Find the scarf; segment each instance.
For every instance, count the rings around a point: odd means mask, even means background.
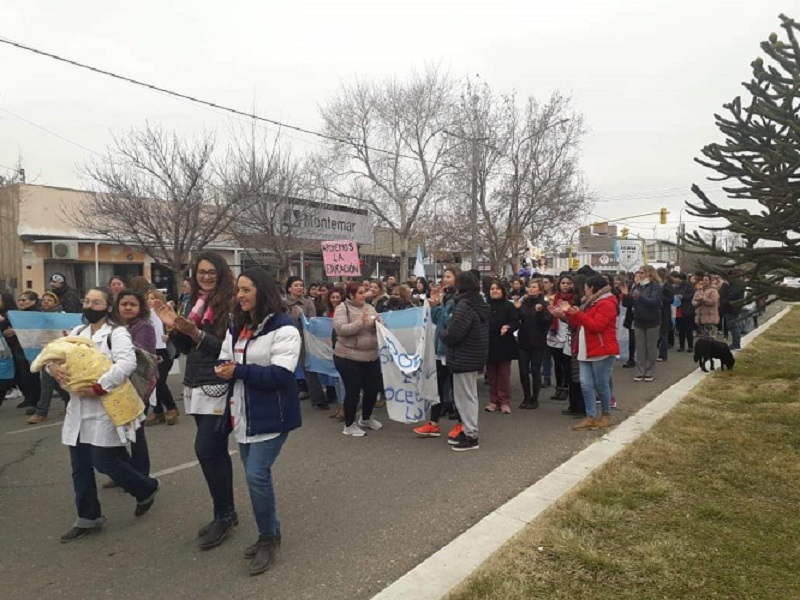
[[[200,330],[204,324],[214,324],[214,315],[213,310],[210,306],[206,308],[206,304],[209,297],[207,293],[201,292],[198,295],[196,303],[189,313],[188,317]]]
[[[573,303],[574,295],[572,292],[563,294],[559,292],[555,294],[553,299],[552,306],[558,306],[562,300],[567,302],[571,305]],[[554,333],[558,333],[560,320],[554,317],[551,322],[549,330]]]
[[[593,294],[585,299],[580,307],[584,312],[588,308],[603,296],[612,292],[610,286],[605,286],[598,291]]]

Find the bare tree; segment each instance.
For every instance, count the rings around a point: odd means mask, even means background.
[[[250,198],[248,205],[240,211],[233,225],[235,237],[244,248],[258,253],[273,256],[279,273],[289,274],[292,255],[303,248],[303,232],[307,218],[315,212],[316,204],[305,199],[313,192],[312,171],[308,164],[293,157],[290,149],[281,143],[280,134],[271,141],[265,136],[258,138],[254,127],[249,135],[236,138],[245,141],[233,147],[229,152],[223,172],[223,188],[234,197]]]
[[[450,78],[435,68],[429,68],[423,73],[413,75],[407,82],[392,79],[377,83],[358,82],[344,86],[321,110],[325,133],[336,140],[331,142],[329,190],[340,198],[353,200],[373,213],[379,222],[392,230],[401,240],[401,258],[400,279],[408,278],[409,243],[417,232],[418,219],[424,206],[436,199],[442,179],[453,170],[447,159],[452,145],[452,138],[445,133],[451,122],[454,86]]]
[[[225,192],[215,182],[213,165],[214,137],[208,134],[196,142],[185,142],[175,134],[147,124],[145,128],[114,136],[114,143],[104,158],[93,161],[86,166],[85,172],[98,190],[82,206],[77,214],[66,214],[66,218],[88,234],[141,249],[157,263],[166,266],[176,273],[182,273],[190,259],[190,253],[200,250],[215,241],[228,238],[232,221],[246,199],[234,193]]]
[[[492,124],[492,140],[496,146],[493,150],[481,153],[479,203],[482,216],[482,228],[488,256],[497,273],[510,261],[515,271],[529,239],[541,248],[547,246],[578,221],[590,206],[590,199],[578,165],[580,141],[585,132],[582,116],[572,109],[570,99],[556,92],[543,105],[530,96],[520,108],[514,95],[502,97],[496,112],[472,117]]]

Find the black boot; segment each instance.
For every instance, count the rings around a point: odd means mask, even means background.
[[[523,392],[523,402],[519,406],[520,409],[527,409],[531,407],[529,406],[531,399],[531,383],[529,375],[521,376],[521,385]]]
[[[243,551],[243,557],[248,559],[252,559],[256,554],[259,543],[259,539],[255,543],[248,547]],[[281,543],[281,535],[279,532],[275,537],[276,544],[279,547]]]
[[[280,542],[276,536],[260,536],[256,547],[254,556],[250,559],[249,570],[250,575],[258,575],[268,570],[273,564]]]
[[[198,538],[198,545],[201,550],[206,550],[214,548],[220,545],[238,522],[235,518],[235,513],[223,518],[215,520],[208,525],[200,530],[204,532]]]

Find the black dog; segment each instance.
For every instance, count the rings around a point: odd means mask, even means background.
[[[703,372],[708,372],[706,368],[706,361],[710,361],[711,370],[715,370],[714,363],[715,358],[721,360],[721,370],[730,370],[734,367],[735,361],[728,344],[714,339],[710,337],[702,337],[695,340],[694,347],[694,362],[699,363]]]

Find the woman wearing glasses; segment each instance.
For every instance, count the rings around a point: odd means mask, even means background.
[[[205,251],[198,254],[192,268],[191,289],[185,315],[177,315],[174,309],[159,300],[154,300],[153,307],[160,319],[171,332],[175,345],[182,354],[187,354],[184,388],[185,413],[193,415],[196,423],[195,451],[213,501],[213,520],[198,531],[198,545],[203,551],[220,545],[238,521],[234,506],[232,463],[228,450],[228,439],[231,428],[229,421],[225,416],[228,388],[228,383],[216,374],[215,367],[227,330],[235,293],[233,276],[225,260],[217,252]]]

